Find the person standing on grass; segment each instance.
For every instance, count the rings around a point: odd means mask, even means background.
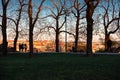
[[[27,50],[27,44],[24,44],[25,53]]]

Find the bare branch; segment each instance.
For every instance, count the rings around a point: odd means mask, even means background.
[[[37,36],[41,33],[46,31],[42,31],[48,28],[48,26],[45,27],[41,28],[40,27],[39,31],[37,31],[35,35]],[[46,32],[48,32],[47,30]]]
[[[100,2],[100,0],[97,0],[97,2],[94,7],[95,9],[97,6]]]
[[[61,31],[58,33],[63,33],[61,32],[65,33],[69,33],[68,34],[73,36],[74,37],[76,36],[72,33],[67,31]]]
[[[48,7],[51,12],[53,15],[51,16],[57,16],[54,11],[55,10],[53,10],[49,7]]]
[[[112,10],[112,18],[114,18],[115,6],[113,1],[111,1],[112,7],[113,7]]]
[[[114,31],[111,31],[107,34],[111,35],[109,34],[113,34],[119,29],[119,25]]]
[[[106,25],[108,26],[114,21],[120,19],[120,17],[118,18],[114,18]]]
[[[58,28],[61,29],[62,28],[66,21],[65,19],[64,21],[60,27]]]
[[[66,14],[61,12],[65,11],[64,10],[65,2],[65,0],[63,4],[61,0],[60,1],[61,9],[59,10],[58,15],[59,16]]]
[[[76,13],[72,10],[73,15],[76,17],[77,17]]]
[[[49,30],[50,28],[53,29],[56,33],[56,29],[52,26],[47,26]]]
[[[82,20],[80,19],[85,19],[87,17],[83,16],[78,19]]]
[[[49,15],[45,16],[41,18],[38,19],[44,19],[49,17],[53,17],[54,19],[54,16],[52,15]]]
[[[42,1],[39,6],[38,11],[36,15],[35,19],[33,23],[33,26],[35,24],[38,18],[40,12],[43,4],[45,1],[46,0],[42,0]]]
[[[85,4],[78,10],[82,12],[87,11],[85,10],[81,10],[85,8],[86,4]]]
[[[104,6],[101,7],[105,10],[105,12],[103,18],[103,22],[104,20],[103,25],[107,27],[106,24],[106,15],[107,17],[107,24],[109,21],[108,13],[109,5],[108,3],[107,8]]]
[[[78,13],[80,14],[86,11],[87,10],[82,10]]]
[[[58,13],[59,11],[59,7],[58,9],[57,2],[56,4],[54,0],[51,0],[53,4],[57,10]]]
[[[6,4],[7,6],[10,0],[7,0]]]
[[[15,20],[11,18],[8,17],[6,18],[14,22],[15,26],[17,24]],[[2,16],[0,15],[0,17],[4,17]]]
[[[119,23],[120,21],[120,17],[118,20],[117,27],[114,31],[110,31],[109,34],[109,35],[115,33],[120,27]]]

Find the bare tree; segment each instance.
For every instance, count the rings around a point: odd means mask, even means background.
[[[51,26],[48,28],[50,28],[54,29],[55,33],[55,42],[56,48],[56,52],[59,52],[59,36],[61,32],[60,30],[62,29],[66,21],[65,19],[63,22],[61,20],[61,25],[59,24],[60,22],[60,17],[66,14],[65,8],[66,2],[66,0],[51,0],[52,3],[54,8],[55,8],[55,10],[51,7],[52,8],[48,7],[50,10],[52,14],[50,15],[56,22],[56,26],[55,24],[56,27]]]
[[[75,46],[74,44],[75,48],[75,51],[77,51],[78,46],[79,34],[80,24],[80,20],[84,17],[81,17],[81,13],[85,11],[85,9],[84,9],[86,5],[87,4],[83,4],[83,5],[78,1],[80,0],[73,0],[73,6],[74,4],[72,11],[73,14],[76,19],[76,25],[75,29],[76,27],[75,32]]]
[[[86,14],[87,28],[87,46],[86,44],[87,48],[86,54],[88,55],[92,55],[92,39],[93,25],[93,21],[94,21],[92,17],[93,17],[93,15],[94,11],[98,4],[99,4],[100,0],[84,0],[87,6],[86,10]]]
[[[41,0],[41,1],[36,14],[35,15],[34,14],[35,18],[33,18],[33,9],[32,0],[29,0],[28,3],[28,9],[29,23],[29,44],[30,56],[32,55],[33,51],[33,33],[34,27],[38,19],[39,15],[40,11],[41,13],[42,6],[45,1],[46,0]]]
[[[18,12],[17,15],[16,19],[6,17],[8,18],[6,19],[9,19],[14,22],[15,26],[15,35],[16,33],[14,40],[14,45],[13,43],[14,49],[15,51],[16,49],[17,43],[19,35],[19,31],[18,30],[20,21],[22,14],[23,7],[26,5],[25,2],[25,0],[18,0],[19,6],[17,7],[19,7],[17,11]]]
[[[2,11],[3,9],[2,13],[3,11],[2,18],[2,26],[1,24],[2,29],[3,41],[2,39],[3,51],[3,55],[5,55],[6,57],[7,53],[7,34],[6,30],[7,26],[7,12],[8,2],[9,4],[10,0],[1,0],[2,4]]]
[[[106,4],[107,3],[107,6],[105,6],[105,4],[102,5],[102,7],[104,9],[105,12],[104,12],[104,15],[103,15],[103,25],[104,25],[104,30],[105,30],[105,51],[108,51],[108,46],[107,43],[110,40],[110,35],[113,34],[119,29],[119,19],[120,19],[120,8],[119,11],[117,10],[117,12],[116,12],[116,6],[115,6],[117,2],[116,2],[117,0],[107,0]],[[111,24],[114,24],[114,26],[112,26],[113,27],[112,30],[109,29],[110,28]],[[117,21],[117,23],[118,25],[117,26],[115,22]],[[118,7],[118,6],[117,6]],[[117,14],[117,15],[116,14]],[[115,23],[115,24],[114,23]],[[116,25],[116,26],[115,25]]]

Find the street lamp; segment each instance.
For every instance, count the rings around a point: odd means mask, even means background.
[[[65,14],[65,32],[66,30],[65,35],[65,50],[67,53],[67,16],[69,16],[68,10],[66,9],[64,10]]]

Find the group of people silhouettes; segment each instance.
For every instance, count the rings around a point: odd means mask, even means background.
[[[21,43],[19,43],[19,51],[22,52],[27,52],[27,44]]]
[[[22,52],[27,52],[27,44],[23,43],[19,43],[19,51]],[[107,50],[110,51],[111,51],[112,46],[112,42],[113,41],[109,40],[107,42]],[[75,51],[75,48],[73,46],[72,50]]]

